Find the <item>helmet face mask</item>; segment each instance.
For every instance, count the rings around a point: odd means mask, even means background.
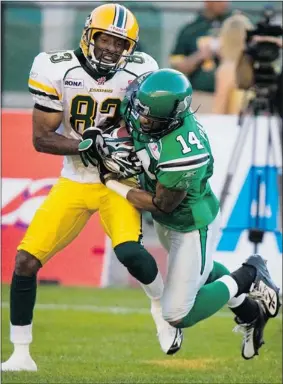
[[[175,117],[154,117],[149,115],[144,112],[148,112],[147,108],[144,108],[136,97],[136,91],[133,91],[131,95],[128,95],[128,101],[123,113],[129,132],[134,131],[138,134],[136,138],[138,142],[146,143],[158,140],[165,135],[179,127],[182,123],[182,119]],[[142,123],[146,121],[146,123]]]
[[[123,54],[128,50],[125,48],[129,47],[129,42],[126,40],[116,36],[104,32],[100,32],[100,33],[96,31],[93,35],[90,41],[89,46],[89,53],[87,59],[90,65],[96,68],[98,72],[110,72],[117,71],[122,58],[129,56]],[[111,52],[108,48],[107,40],[113,40],[112,41],[112,47],[114,39],[114,45],[121,45],[120,47],[116,48],[115,52]],[[101,43],[102,38],[106,41]],[[126,60],[123,61],[126,63]]]
[[[140,126],[139,132],[149,136],[153,139],[159,140],[161,137],[175,129],[179,125],[181,124],[181,120],[176,117],[166,117],[150,116],[150,108],[147,106],[142,104],[138,98],[133,97],[131,100],[132,107],[134,111],[139,117],[139,128]]]
[[[126,8],[118,4],[106,4],[95,8],[86,20],[80,44],[80,47],[87,61],[89,67],[104,74],[110,73],[114,73],[122,69],[127,65],[128,59],[134,52],[138,41],[139,28],[136,20],[133,14]],[[124,41],[124,49],[118,49],[113,53],[107,49],[99,49],[96,45],[96,41],[101,34],[110,36],[117,39],[118,38]]]

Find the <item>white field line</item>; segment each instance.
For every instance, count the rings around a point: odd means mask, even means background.
[[[150,314],[150,310],[145,308],[118,307],[110,306],[81,305],[63,304],[36,304],[35,310],[48,310],[65,311],[67,310],[83,312],[83,311],[88,312],[103,313],[120,314],[124,315],[131,314]],[[212,316],[223,318],[229,318],[233,317],[233,314],[228,312],[219,312]],[[9,308],[9,302],[2,302],[2,308]],[[282,315],[281,314],[277,316],[277,319],[281,319]]]

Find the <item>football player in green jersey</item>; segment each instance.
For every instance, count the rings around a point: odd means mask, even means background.
[[[132,138],[137,156],[142,163],[144,171],[141,190],[120,183],[115,174],[109,172],[102,161],[100,161],[100,175],[106,186],[126,198],[138,209],[151,212],[159,238],[169,255],[168,271],[162,299],[163,318],[176,328],[189,327],[217,312],[227,303],[236,316],[236,321],[244,332],[242,355],[245,359],[254,358],[263,343],[263,331],[268,319],[277,315],[280,307],[278,289],[272,280],[261,256],[252,254],[238,270],[231,273],[221,264],[214,261],[212,256],[217,243],[220,226],[219,203],[210,186],[209,179],[213,173],[214,160],[208,138],[202,126],[190,109],[192,90],[190,83],[186,77],[178,71],[167,69],[162,69],[141,76],[130,85],[125,99],[122,105],[122,112]]]

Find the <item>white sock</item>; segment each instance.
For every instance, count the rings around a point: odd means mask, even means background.
[[[31,344],[20,344],[14,343],[14,353],[20,354],[21,356],[28,355],[30,354],[29,349],[29,345]]]
[[[225,275],[215,281],[219,281],[223,283],[224,283],[229,291],[230,296],[229,300],[231,300],[233,298],[234,298],[238,291],[238,286],[236,282],[232,277],[228,275]]]
[[[159,270],[155,279],[152,283],[148,284],[146,284],[140,283],[146,294],[151,300],[158,300],[162,297],[164,286],[162,277]]]
[[[32,341],[32,324],[27,325],[23,326],[17,326],[10,324],[10,339],[13,344],[22,345],[30,344]]]
[[[240,295],[241,296],[231,298],[228,302],[229,309],[230,308],[235,308],[241,305],[245,299],[247,295],[244,293]]]

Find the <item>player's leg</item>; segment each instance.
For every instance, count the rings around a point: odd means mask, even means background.
[[[243,293],[242,295],[235,297],[228,301],[228,306],[236,316],[235,319],[237,325],[234,329],[235,331],[239,331],[243,333],[243,339],[241,351],[242,355],[245,359],[250,359],[257,355],[259,349],[263,344],[263,332],[268,319],[265,313],[263,302],[254,299]],[[210,274],[206,284],[208,284],[226,275],[230,275],[230,271],[222,264],[214,261],[213,269]]]
[[[177,352],[170,348],[174,341],[176,330],[163,320],[160,299],[163,293],[163,281],[155,260],[151,254],[145,249],[141,242],[142,237],[141,218],[140,214],[129,202],[110,190],[108,192],[101,200],[101,205],[99,209],[102,224],[106,232],[111,239],[113,248],[116,255],[120,262],[128,269],[129,273],[139,281],[142,287],[151,301],[151,309],[159,334],[162,330],[163,335],[161,348],[167,353]]]
[[[184,234],[170,231],[171,245],[169,256],[168,276],[164,292],[164,317],[173,325],[181,328],[191,326],[215,313],[225,305],[230,299],[243,293],[248,293],[254,283],[257,287],[263,283],[275,296],[275,310],[269,310],[269,316],[274,316],[278,313],[279,305],[277,288],[273,283],[261,257],[251,257],[243,265],[240,269],[234,272],[229,276],[224,276],[209,284],[203,285],[207,279],[212,267],[212,249],[214,249],[215,237],[215,232],[218,231],[218,224],[216,219],[211,225],[198,231]],[[271,300],[265,299],[267,308]]]
[[[139,281],[142,285],[150,298],[155,299],[159,299],[163,291],[163,283],[159,273],[157,265],[155,260],[142,245],[142,225],[141,214],[127,201],[114,192],[106,189],[106,193],[101,199],[101,203],[99,209],[99,213],[102,224],[106,232],[111,239],[113,248],[116,255],[120,262],[128,269],[129,273]]]
[[[14,351],[9,360],[2,364],[2,371],[9,370],[15,371],[20,370],[36,370],[37,368],[29,353],[29,345],[32,341],[32,325],[33,313],[36,297],[36,287],[37,289],[36,276],[38,271],[55,253],[62,249],[74,239],[82,229],[90,217],[90,213],[85,209],[82,197],[86,191],[83,191],[84,185],[80,184],[64,179],[59,179],[58,183],[53,187],[48,196],[36,213],[23,239],[18,247],[16,258],[15,268],[12,279],[10,291],[10,337],[11,341],[14,345]]]
[[[245,323],[249,323],[256,319],[260,311],[258,307],[259,305],[257,301],[249,297],[245,294],[235,297],[228,301],[228,306],[235,315]],[[212,270],[205,284],[209,284],[226,275],[230,275],[230,271],[222,264],[218,262],[214,261]]]

